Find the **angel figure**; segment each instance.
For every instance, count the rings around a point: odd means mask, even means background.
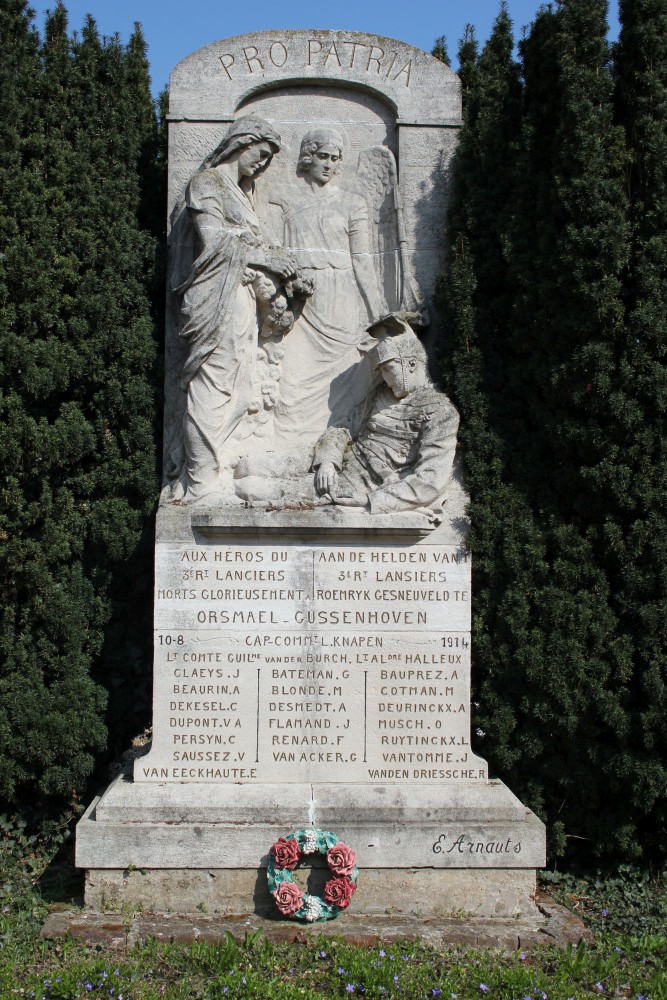
[[[302,274],[313,279],[315,290],[285,344],[279,399],[274,412],[277,447],[314,442],[327,426],[343,424],[352,410],[372,391],[374,375],[363,358],[373,342],[366,330],[390,311],[402,308],[399,271],[400,231],[396,169],[392,153],[385,147],[372,147],[361,154],[356,179],[346,188],[333,182],[343,163],[344,145],[341,135],[332,128],[318,128],[303,135],[297,169],[301,183],[291,188],[283,206],[284,246],[297,262]]]
[[[361,196],[332,182],[340,170],[344,154],[343,139],[335,129],[319,128],[306,133],[302,139],[297,169],[300,182],[289,190],[283,205],[284,246],[297,262],[302,273],[314,280],[315,290],[285,345],[279,398],[274,415],[277,442],[283,445],[315,440],[330,423],[343,419],[350,405],[357,405],[367,391],[367,381],[359,363],[362,356],[358,347],[367,341],[366,327],[386,311],[372,259],[368,209],[366,202]]]

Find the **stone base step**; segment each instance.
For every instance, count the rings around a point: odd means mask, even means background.
[[[553,944],[563,947],[593,938],[580,919],[546,897],[540,897],[534,916],[521,918],[427,919],[343,914],[337,920],[308,926],[281,919],[270,920],[256,916],[196,917],[173,914],[140,913],[130,917],[117,913],[102,913],[86,910],[51,913],[41,930],[42,937],[52,939],[70,937],[88,944],[125,950],[150,938],[165,943],[186,943],[195,940],[222,942],[231,934],[241,945],[248,935],[261,930],[269,940],[308,943],[320,936],[337,938],[358,946],[371,946],[379,942],[419,940],[441,951],[459,947],[486,948],[498,951],[528,950],[543,944]]]

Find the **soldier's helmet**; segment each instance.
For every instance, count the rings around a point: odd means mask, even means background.
[[[423,344],[407,323],[395,316],[391,316],[380,321],[368,329],[371,335],[378,338],[378,342],[369,352],[369,359],[375,369],[392,360],[406,361],[414,359],[424,365],[427,361],[427,356]]]

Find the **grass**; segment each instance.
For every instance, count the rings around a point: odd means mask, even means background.
[[[80,888],[68,863],[55,864],[35,842],[6,834],[0,844],[0,999],[67,1000],[82,997],[115,1000],[224,1000],[228,998],[257,998],[293,1000],[363,996],[370,998],[418,998],[512,1000],[562,1000],[595,997],[667,1000],[667,878],[625,866],[607,878],[597,874],[586,877],[547,873],[544,878],[551,895],[580,914],[596,935],[595,943],[562,950],[546,946],[529,952],[500,955],[482,951],[455,950],[442,954],[413,943],[362,948],[324,938],[304,944],[271,944],[259,933],[249,935],[241,946],[230,937],[220,945],[200,940],[188,945],[169,945],[150,941],[126,954],[69,941],[47,942],[38,935],[49,909],[70,902]]]

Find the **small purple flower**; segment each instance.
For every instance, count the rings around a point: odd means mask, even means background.
[[[409,956],[407,955],[402,955],[401,957],[403,961],[409,961]]]
[[[484,983],[480,983],[479,988],[480,991],[484,993],[489,992],[489,986]]]
[[[437,998],[441,996],[441,990],[437,988],[433,988],[430,995],[435,998]]]
[[[622,949],[621,948],[617,946],[618,947],[614,947],[613,951],[620,954],[622,951]]]
[[[320,951],[320,957],[324,959],[325,958],[327,957],[327,953],[324,951]]]
[[[601,912],[602,917],[607,917],[609,912],[607,908],[603,908]]]
[[[344,975],[346,972],[346,970],[342,967],[338,967],[337,971],[339,975]]]
[[[386,952],[382,949],[380,949],[379,952],[379,956],[382,957],[386,957]]]
[[[353,984],[349,982],[346,986],[346,992],[350,993],[354,993],[355,992],[355,988]]]
[[[595,983],[595,987],[599,992],[603,992],[604,988],[602,983],[598,981],[598,982]]]
[[[245,977],[242,977],[242,983],[243,985],[247,985],[247,982]],[[290,971],[292,974],[294,970],[290,970]]]
[[[520,961],[524,962],[525,960],[526,962],[526,957],[527,957],[525,953],[521,952],[519,956]]]
[[[393,982],[398,985],[399,979],[398,975],[394,975],[393,978]]]

